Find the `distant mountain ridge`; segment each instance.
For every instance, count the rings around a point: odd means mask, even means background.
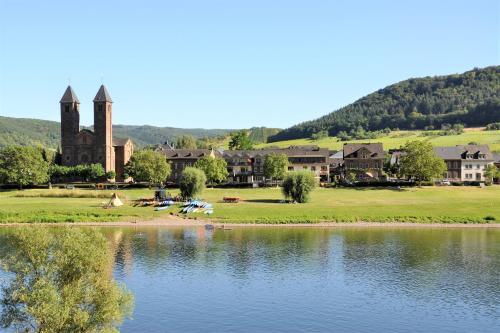
[[[387,128],[396,129],[422,129],[431,127],[438,128],[444,123],[461,123],[467,126],[484,126],[491,122],[500,122],[500,66],[493,66],[480,69],[476,69],[460,74],[409,79],[386,87],[359,99],[355,102],[317,119],[298,124],[269,137],[268,141],[273,142],[311,137],[312,134],[327,130],[330,136],[335,136],[341,131],[349,132],[359,127],[369,131],[379,130]]]

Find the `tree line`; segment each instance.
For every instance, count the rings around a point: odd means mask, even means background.
[[[30,146],[7,146],[0,149],[0,184],[15,184],[21,189],[28,185],[45,184],[49,182],[56,182],[72,180],[86,182],[104,179],[114,179],[117,174],[113,171],[106,172],[100,163],[93,164],[70,166],[63,166],[58,164],[60,157],[57,152],[36,147]]]
[[[476,69],[460,74],[452,75],[409,79],[386,87],[364,97],[351,104],[318,119],[299,124],[282,131],[268,138],[269,142],[311,137],[316,133],[327,131],[329,136],[336,136],[342,131],[347,134],[360,128],[366,131],[376,131],[386,129],[439,129],[444,124],[454,124],[459,123],[468,126],[483,126],[500,121],[500,66],[494,66],[481,69]]]

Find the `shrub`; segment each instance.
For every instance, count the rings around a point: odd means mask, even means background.
[[[289,172],[286,176],[283,182],[283,192],[286,198],[290,198],[299,203],[304,203],[308,201],[310,192],[315,188],[316,182],[313,173],[308,171],[302,170],[304,171]]]
[[[325,138],[326,138],[330,135],[329,134],[327,130],[322,130],[320,131],[312,134],[311,137],[312,140],[319,140]]]
[[[494,221],[497,219],[493,216],[489,215],[485,217],[484,216],[484,220],[489,221]]]
[[[78,190],[73,190],[69,191],[67,190],[63,190],[39,191],[35,190],[33,191],[16,193],[13,197],[32,198],[104,198],[108,199],[111,197],[111,193],[107,191],[100,191]],[[122,192],[117,193],[120,198],[125,199],[127,198]]]
[[[198,194],[202,192],[205,187],[206,179],[204,172],[199,169],[192,167],[186,167],[182,173],[181,178],[179,184],[182,198],[192,198]]]
[[[495,122],[497,123],[491,123],[486,126],[486,130],[488,131],[493,130],[500,130],[500,122]]]
[[[106,175],[106,179],[114,179],[116,176],[116,172],[112,170],[108,171],[105,175]]]
[[[458,135],[463,133],[464,131],[464,125],[458,123],[453,125],[447,124],[442,124],[441,129],[443,130],[438,134],[442,136],[453,135]]]
[[[339,141],[348,141],[352,139],[352,137],[345,131],[339,131],[337,135],[337,138],[341,140]]]

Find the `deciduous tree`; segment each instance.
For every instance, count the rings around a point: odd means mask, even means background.
[[[42,150],[36,147],[24,146],[9,146],[0,149],[0,183],[8,183],[17,184],[21,188],[26,185],[44,183],[48,181],[48,164],[43,157]]]
[[[63,229],[27,228],[13,230],[5,245],[9,250],[9,255],[1,259],[4,269],[13,274],[13,279],[3,288],[2,311],[0,322],[2,327],[15,329],[16,331],[53,333],[60,332],[118,332],[117,327],[131,312],[133,305],[133,295],[112,279],[112,258],[106,239],[94,229],[67,228]]]
[[[229,147],[230,150],[246,150],[253,149],[253,145],[251,140],[248,135],[248,133],[245,129],[240,131],[234,132],[230,134],[230,138]]]
[[[408,141],[402,148],[406,154],[401,157],[401,174],[413,179],[419,183],[419,185],[424,181],[429,181],[433,179],[442,177],[446,170],[446,165],[443,159],[439,158],[434,152],[432,144],[426,141]]]
[[[282,153],[280,154],[275,153],[271,153],[266,156],[264,162],[264,172],[266,177],[276,180],[282,180],[285,176],[289,163],[287,155]]]
[[[180,149],[195,149],[197,148],[197,144],[196,140],[193,136],[189,135],[181,135],[176,139],[175,144],[175,148]]]
[[[135,152],[126,166],[126,173],[132,177],[137,181],[149,182],[151,184],[160,184],[166,181],[171,172],[171,168],[165,157],[161,153],[148,149]]]
[[[220,183],[226,180],[228,175],[227,164],[225,160],[221,158],[207,156],[202,158],[195,162],[194,167],[198,168],[204,172],[209,183]]]
[[[494,178],[500,178],[500,170],[494,165],[492,164],[487,166],[484,172],[484,177],[486,178],[487,182],[491,184],[493,182]]]

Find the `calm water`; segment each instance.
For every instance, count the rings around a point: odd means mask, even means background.
[[[500,230],[476,229],[360,229],[260,228],[206,231],[202,228],[102,228],[103,232],[113,245],[115,257],[115,277],[133,291],[136,299],[134,316],[121,327],[122,332],[500,332]]]

